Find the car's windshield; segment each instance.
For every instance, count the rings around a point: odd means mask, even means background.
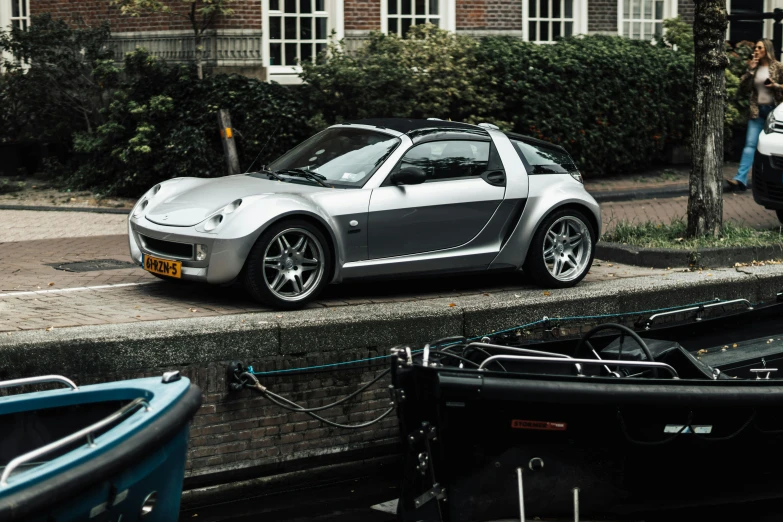
[[[398,138],[379,132],[364,129],[348,128],[330,128],[319,133],[300,144],[268,166],[269,171],[278,172],[288,169],[302,169],[322,175],[326,178],[326,182],[336,187],[361,187],[377,169],[400,142]]]

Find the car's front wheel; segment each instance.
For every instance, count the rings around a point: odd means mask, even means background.
[[[554,212],[545,218],[534,235],[523,268],[535,284],[548,288],[563,288],[573,286],[583,279],[591,267],[594,256],[596,237],[589,220],[580,211],[568,208]]]
[[[286,220],[272,226],[263,233],[256,242],[247,259],[245,275],[245,283],[249,292],[254,299],[280,309],[294,309],[302,307],[316,297],[326,283],[331,270],[331,255],[327,240],[317,227],[304,220]]]
[[[783,209],[778,209],[777,211],[776,209],[776,214],[780,222],[783,223]]]

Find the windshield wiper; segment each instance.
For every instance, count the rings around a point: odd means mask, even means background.
[[[281,169],[275,172],[277,174],[283,174],[292,176],[297,177],[303,177],[310,180],[314,181],[320,185],[329,188],[334,188],[330,185],[323,182],[327,179],[325,176],[304,169],[298,168],[290,168],[288,169]]]
[[[259,171],[249,172],[244,173],[247,174],[262,174],[266,175],[270,178],[274,179],[278,181],[282,181],[284,182],[285,180],[274,172],[270,170],[266,169],[262,167]]]

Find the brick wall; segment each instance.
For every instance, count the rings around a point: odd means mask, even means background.
[[[381,30],[381,5],[380,0],[344,0],[344,28],[346,31],[357,30]]]
[[[678,7],[678,13],[683,19],[685,21],[692,24],[694,19],[695,7],[695,3],[691,0],[679,0]]]
[[[218,364],[204,368],[185,369],[184,373],[202,388],[205,401],[194,419],[191,428],[186,476],[195,476],[238,468],[261,466],[294,459],[311,457],[338,450],[358,449],[366,445],[397,442],[397,420],[394,412],[382,421],[368,428],[349,430],[331,427],[305,414],[286,411],[256,393],[247,390],[234,395],[228,395],[225,379],[225,366]],[[369,368],[343,369],[312,374],[259,376],[261,383],[271,391],[307,407],[315,407],[330,403],[351,393],[389,367],[385,362]],[[390,382],[388,376],[351,401],[317,414],[323,417],[342,424],[355,424],[372,420],[388,409],[390,401],[387,387]],[[248,363],[258,372],[344,361],[369,356],[365,353],[346,353],[305,357],[273,357]]]
[[[617,5],[617,0],[587,0],[588,20],[588,32],[602,32],[617,33],[617,18],[618,14]]]
[[[486,20],[489,29],[518,30],[522,30],[522,8],[520,0],[486,0],[487,7]]]
[[[146,16],[135,18],[122,16],[116,8],[111,6],[109,0],[31,0],[30,5],[31,14],[51,13],[56,18],[70,19],[75,15],[81,16],[87,24],[96,25],[105,20],[109,21],[114,32],[177,30],[191,30],[189,22],[181,17],[166,15]],[[233,4],[234,13],[231,17],[216,20],[215,28],[228,29],[261,29],[261,0],[240,0]],[[183,2],[173,1],[169,4],[175,9],[186,14],[186,6]]]
[[[144,377],[159,377],[164,371],[179,370],[203,391],[203,402],[191,425],[185,477],[209,482],[207,475],[259,467],[273,467],[284,461],[294,461],[343,451],[360,450],[374,445],[398,442],[397,418],[394,411],[382,421],[370,427],[352,430],[331,427],[305,414],[286,411],[255,392],[247,390],[230,395],[226,382],[226,360],[197,366],[173,367],[146,370],[142,373],[115,373],[99,375],[68,375],[79,385]],[[371,366],[365,364],[308,374],[279,374],[275,376],[258,376],[261,383],[271,391],[307,407],[316,407],[333,402],[353,392],[390,367],[388,360],[381,360]],[[387,376],[357,397],[337,407],[317,413],[323,417],[342,424],[355,424],[372,420],[388,409],[390,402],[388,387],[391,379]],[[335,352],[310,356],[269,356],[257,361],[242,361],[258,372],[326,364],[377,356],[377,351]]]
[[[456,25],[457,29],[487,29],[487,24],[486,17],[488,0],[463,0],[456,3]]]

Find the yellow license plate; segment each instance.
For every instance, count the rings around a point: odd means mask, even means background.
[[[181,278],[181,263],[182,262],[162,259],[144,254],[143,268],[150,272],[165,276],[176,278]]]

